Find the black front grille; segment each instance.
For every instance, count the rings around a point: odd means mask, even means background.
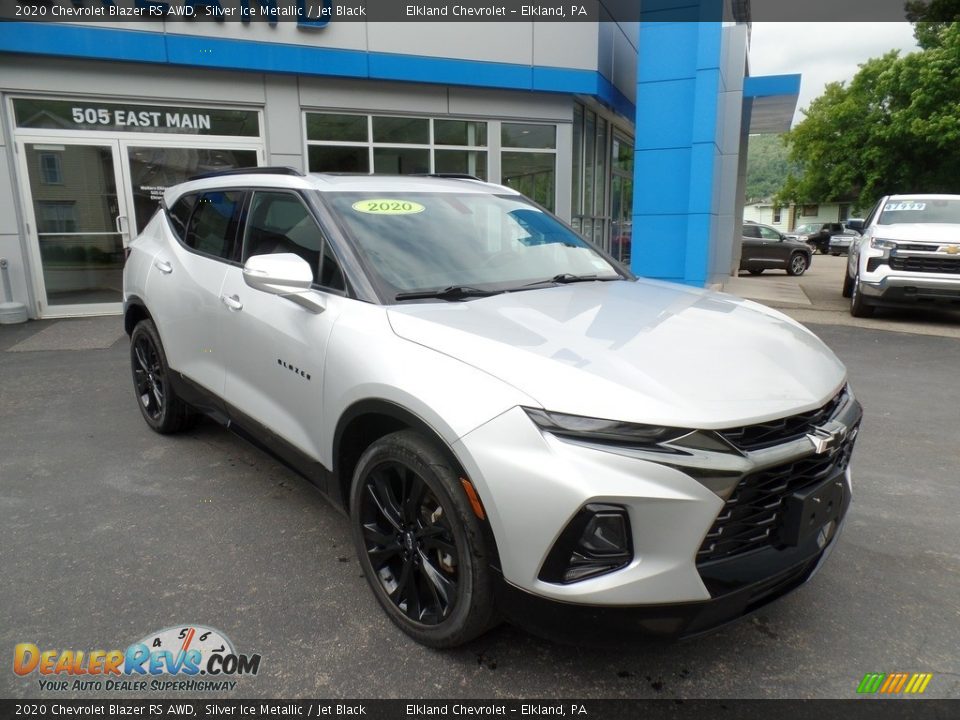
[[[896,256],[889,259],[890,266],[893,270],[915,272],[954,274],[960,274],[960,258],[950,258],[938,256],[912,256],[906,257]]]
[[[743,477],[727,501],[706,536],[696,556],[697,565],[746,553],[767,547],[776,547],[780,545],[778,534],[782,521],[782,514],[786,499],[795,492],[809,486],[817,484],[845,470],[849,460],[856,432],[851,432],[848,441],[828,454],[810,456],[752,473]]]
[[[784,418],[756,424],[721,430],[719,434],[740,450],[749,451],[770,447],[801,438],[807,434],[815,426],[823,423],[830,419],[844,402],[847,396],[847,390],[845,386],[838,394],[820,408]]]

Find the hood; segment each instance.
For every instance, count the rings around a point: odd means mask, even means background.
[[[552,411],[633,422],[713,429],[767,420],[819,407],[833,396],[845,380],[845,369],[835,355],[808,330],[777,312],[743,299],[665,282],[644,280],[583,283],[497,295],[463,302],[432,302],[389,306],[388,318],[398,336],[461,360],[512,385]]]
[[[907,241],[923,241],[955,244],[960,242],[960,227],[956,224],[924,223],[915,223],[905,224],[879,225],[875,226],[872,233],[876,238]]]

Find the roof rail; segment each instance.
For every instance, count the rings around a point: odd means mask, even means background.
[[[436,173],[420,173],[415,175],[422,177],[430,177],[450,179],[461,179],[478,181],[483,182],[479,177],[464,173],[453,173],[440,172]]]
[[[198,174],[188,178],[189,181],[218,177],[249,174],[260,175],[283,175],[303,177],[303,173],[293,167],[285,166],[257,166],[259,167],[234,168]]]

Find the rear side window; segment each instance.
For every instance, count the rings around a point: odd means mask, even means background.
[[[168,216],[176,234],[181,241],[185,241],[188,221],[196,203],[197,195],[193,194],[189,194],[181,197],[168,212]]]
[[[185,239],[186,245],[198,252],[222,259],[233,260],[239,219],[243,196],[243,191],[214,191],[200,195],[190,219]]]
[[[758,227],[754,225],[743,225],[743,236],[749,238],[760,238],[760,233]]]

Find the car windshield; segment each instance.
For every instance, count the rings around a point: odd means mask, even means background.
[[[336,217],[391,296],[455,288],[477,294],[517,289],[530,285],[578,280],[609,280],[623,277],[614,266],[569,228],[522,197],[475,193],[372,192],[337,192],[325,194]]]
[[[960,197],[949,199],[944,198],[934,199],[926,198],[890,200],[885,204],[878,220],[878,224],[885,225],[908,223],[937,223],[960,224]]]
[[[798,226],[795,230],[796,233],[803,234],[809,234],[819,232],[822,227],[822,223],[809,223]]]

